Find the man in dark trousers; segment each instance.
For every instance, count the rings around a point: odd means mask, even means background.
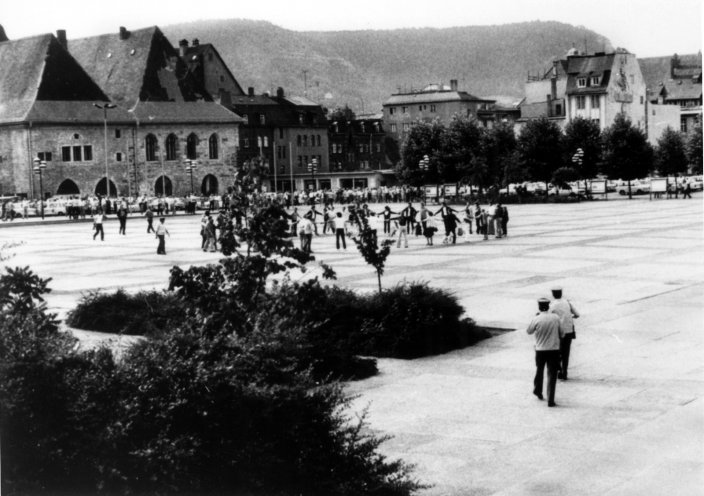
[[[148,225],[147,228],[147,233],[154,232],[153,223],[154,214],[150,206],[147,206],[147,208],[144,214],[147,220]]]
[[[119,234],[126,235],[126,222],[128,214],[127,209],[122,203],[116,213],[119,223]]]
[[[408,206],[400,212],[401,217],[403,217],[405,221],[405,228],[407,233],[411,233],[413,226],[415,223],[415,217],[417,213],[416,209],[412,206],[412,202],[408,202]]]
[[[573,318],[579,318],[579,313],[569,300],[562,299],[562,287],[554,287],[552,290],[553,300],[550,305],[550,309],[551,313],[558,315],[561,321],[561,325],[564,330],[564,335],[560,341],[560,369],[557,377],[563,380],[567,380],[567,376],[572,340],[576,338],[575,328]]]
[[[565,334],[560,319],[556,314],[549,313],[550,301],[546,298],[540,298],[538,302],[539,312],[531,321],[526,332],[535,336],[535,357],[536,369],[533,394],[543,401],[543,380],[544,370],[547,364],[548,385],[547,383],[548,407],[555,407],[555,391],[560,358],[560,338]]]

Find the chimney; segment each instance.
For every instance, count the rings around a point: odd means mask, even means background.
[[[179,41],[179,54],[181,58],[185,57],[189,43],[186,39],[183,39]]]
[[[278,87],[276,93],[277,98],[284,98],[285,95],[284,90],[282,87]]]
[[[56,31],[56,36],[58,40],[58,41],[65,50],[68,50],[66,32],[67,31],[62,29]]]
[[[124,26],[120,26],[119,29],[119,39],[122,40],[126,40],[129,38],[130,34],[130,33]]]
[[[451,79],[450,81],[450,85],[451,91],[457,91],[458,89],[458,81],[455,79]]]
[[[194,38],[192,41],[192,46],[196,47],[199,46],[199,40],[198,38]]]
[[[248,87],[248,96],[254,96],[254,88],[252,87]]]

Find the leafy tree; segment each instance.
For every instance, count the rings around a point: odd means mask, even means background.
[[[576,177],[570,181],[578,179],[586,180],[594,178],[598,172],[598,168],[602,158],[602,149],[601,130],[598,122],[581,117],[577,117],[568,123],[565,129],[564,144],[565,158],[563,163],[570,164],[570,167],[576,171]],[[581,156],[576,161],[574,158],[578,150],[582,151]]]
[[[486,130],[483,134],[483,141],[482,146],[483,154],[486,159],[488,180],[486,185],[492,184],[500,188],[507,185],[512,182],[522,181],[525,175],[519,166],[516,152],[517,146],[516,136],[512,124],[502,122],[495,125],[492,129]]]
[[[697,174],[703,174],[704,172],[703,160],[704,154],[702,143],[703,134],[701,125],[697,125],[688,136],[687,147],[687,156],[692,169],[692,173]]]
[[[673,130],[669,125],[664,131],[658,140],[655,152],[655,165],[659,173],[663,176],[678,175],[686,172],[688,167],[688,162],[685,144],[681,133]]]
[[[462,178],[471,177],[485,166],[485,161],[481,160],[482,156],[481,150],[483,130],[477,124],[476,119],[455,113],[443,135],[443,151],[439,171],[443,182],[455,182]],[[475,175],[482,177],[481,173]]]
[[[426,182],[437,182],[441,180],[441,164],[443,159],[445,127],[438,118],[430,122],[419,121],[414,123],[402,144],[401,151],[401,162],[396,169],[396,175],[402,183],[418,187]],[[429,167],[427,171],[420,169],[419,163],[427,154],[429,158]]]
[[[377,274],[379,291],[382,292],[381,276],[383,275],[385,263],[390,252],[390,248],[393,243],[392,239],[384,239],[379,246],[377,232],[369,226],[367,217],[362,213],[357,213],[356,220],[359,230],[359,234],[352,237],[359,251],[364,259],[368,264],[373,266]]]
[[[559,187],[564,187],[570,182],[574,181],[579,178],[578,172],[574,168],[570,167],[559,167],[553,174],[551,181],[553,184]]]
[[[557,124],[545,117],[539,119],[528,121],[521,130],[517,145],[519,162],[533,180],[545,182],[547,192],[548,184],[554,172],[563,164],[563,135]]]
[[[632,198],[631,181],[635,179],[647,176],[653,168],[653,151],[644,132],[634,127],[629,119],[624,114],[618,114],[611,126],[604,130],[602,135],[603,151],[603,163],[604,171],[609,178],[620,178],[628,182],[629,198]]]

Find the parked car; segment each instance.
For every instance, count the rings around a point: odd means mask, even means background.
[[[631,181],[630,185],[631,193],[637,195],[646,194],[650,192],[650,183],[649,179],[636,179]],[[621,195],[628,195],[628,182],[623,180],[617,188],[617,192]]]

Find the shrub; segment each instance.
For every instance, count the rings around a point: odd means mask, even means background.
[[[66,321],[68,325],[76,328],[109,333],[119,333],[131,335],[153,336],[167,331],[177,323],[182,321],[185,315],[185,308],[182,302],[175,294],[161,291],[142,291],[132,295],[119,288],[116,292],[109,294],[94,292],[83,295],[77,306],[69,312]]]
[[[477,328],[470,318],[460,318],[465,311],[453,294],[441,289],[431,288],[424,284],[402,284],[378,294],[370,294],[365,297],[364,319],[355,348],[359,354],[382,357],[413,358],[446,352],[455,349],[464,347],[490,336]]]

